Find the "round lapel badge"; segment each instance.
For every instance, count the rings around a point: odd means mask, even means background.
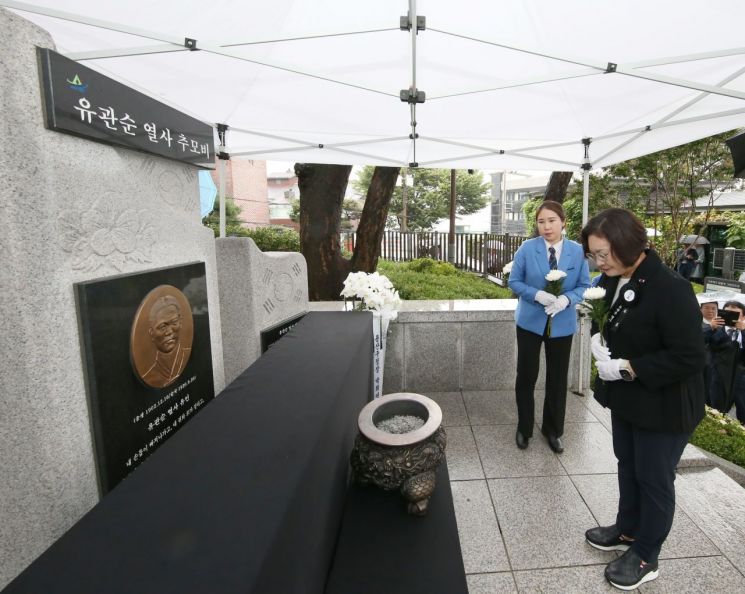
[[[627,289],[623,294],[623,298],[626,303],[630,304],[634,302],[636,298],[636,294],[634,290],[632,289]]]

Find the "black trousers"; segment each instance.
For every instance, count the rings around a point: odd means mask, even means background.
[[[518,414],[518,428],[524,437],[528,438],[532,437],[534,422],[534,389],[538,377],[541,345],[545,345],[546,369],[546,380],[542,427],[542,434],[559,437],[563,434],[564,426],[568,369],[573,336],[550,338],[545,334],[541,336],[516,326],[517,344],[517,357],[516,398]]]
[[[612,427],[614,452],[618,460],[619,502],[616,525],[623,534],[635,539],[632,547],[642,560],[653,563],[657,561],[662,546],[671,528],[675,510],[675,470],[686,444],[690,437],[690,433],[666,433],[642,429],[612,414]]]

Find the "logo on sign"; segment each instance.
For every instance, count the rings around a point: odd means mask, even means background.
[[[88,87],[88,84],[83,84],[78,75],[76,74],[72,80],[66,79],[66,82],[69,83],[70,88],[81,93],[85,93]]]

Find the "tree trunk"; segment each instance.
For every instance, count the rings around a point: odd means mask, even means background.
[[[398,167],[375,167],[367,194],[357,231],[357,239],[351,261],[351,271],[373,272],[377,267],[377,262],[380,255],[380,248],[388,213],[389,206],[400,170]]]
[[[350,263],[341,255],[340,236],[340,226],[342,205],[352,166],[295,163],[295,167],[300,193],[300,214],[299,219],[301,250],[307,262],[308,270],[309,300],[314,301],[339,300],[344,281],[350,269]]]
[[[544,194],[544,200],[552,200],[559,203],[563,203],[570,182],[572,178],[573,172],[557,171],[552,172],[552,173]]]

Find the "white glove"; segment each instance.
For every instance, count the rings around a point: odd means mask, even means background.
[[[544,307],[553,304],[557,298],[553,295],[541,290],[536,292],[534,300],[544,306]]]
[[[599,377],[606,381],[616,381],[622,379],[620,371],[620,367],[621,359],[610,359],[606,361],[597,361],[596,365]]]
[[[544,310],[547,315],[552,316],[562,311],[568,307],[570,302],[568,298],[564,295],[559,295],[556,299],[554,303],[546,306]]]
[[[609,361],[611,358],[611,354],[609,348],[601,343],[601,333],[595,333],[591,338],[591,350],[592,354],[596,361],[601,362]]]

